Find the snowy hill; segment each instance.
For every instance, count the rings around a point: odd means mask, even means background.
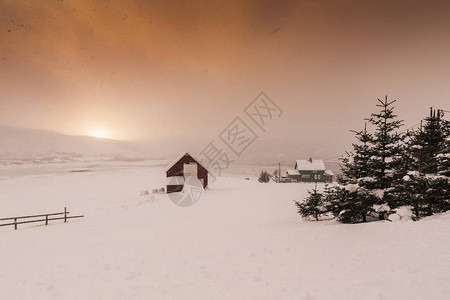
[[[71,136],[53,132],[30,129],[17,128],[0,126],[0,164],[18,164],[30,162],[35,163],[62,162],[79,161],[91,156],[122,159],[139,158],[146,155],[139,147],[130,143],[106,139],[99,139],[94,137],[84,136]]]

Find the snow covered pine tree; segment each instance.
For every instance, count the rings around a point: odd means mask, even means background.
[[[419,218],[432,215],[434,213],[444,212],[450,209],[450,187],[449,180],[450,166],[449,168],[450,146],[450,129],[449,121],[444,120],[440,110],[437,111],[430,108],[430,116],[424,120],[419,129],[409,132],[409,137],[407,150],[409,165],[409,169],[406,176],[405,175],[398,189],[403,191],[403,196],[412,207],[415,217]]]
[[[379,219],[384,219],[386,214],[390,209],[384,196],[385,192],[394,186],[395,172],[396,167],[401,164],[401,136],[396,130],[402,125],[402,121],[397,119],[393,111],[394,107],[392,105],[395,101],[388,101],[387,95],[384,100],[378,99],[377,107],[381,107],[381,111],[377,113],[372,114],[368,122],[376,127],[375,133],[372,134],[368,133],[366,125],[363,131],[353,131],[359,143],[353,144],[353,152],[343,159],[343,163],[341,167],[344,177],[340,182],[341,186],[337,186],[334,192],[336,197],[339,201],[333,201],[334,213],[341,222],[363,222],[367,221],[367,217],[376,211],[379,215]]]
[[[300,202],[294,201],[298,209],[298,213],[304,218],[306,218],[310,216],[314,217],[316,221],[319,221],[319,217],[324,213],[326,213],[326,210],[324,206],[323,195],[317,191],[316,188],[311,191],[308,190],[308,197],[305,198],[304,202]]]
[[[369,152],[371,152],[370,165],[372,169],[373,179],[366,183],[367,188],[371,190],[379,189],[384,191],[394,185],[396,179],[395,172],[401,164],[402,152],[402,135],[396,131],[402,126],[403,120],[398,120],[394,112],[394,108],[392,105],[397,100],[388,101],[387,95],[384,100],[377,99],[381,103],[376,105],[381,108],[380,112],[371,115],[371,118],[368,119],[369,123],[376,127],[375,132],[369,142],[370,146]]]
[[[386,95],[384,100],[377,99],[379,103],[377,106],[381,108],[379,112],[372,114],[368,121],[371,124],[376,128],[371,140],[369,141],[371,154],[370,161],[373,177],[370,177],[363,185],[375,194],[379,198],[374,208],[378,213],[380,219],[385,219],[387,213],[390,213],[391,209],[389,199],[393,198],[390,193],[394,190],[398,183],[405,174],[403,158],[403,143],[404,135],[396,131],[403,125],[403,120],[399,120],[394,112],[394,104],[397,100],[389,101]],[[359,181],[365,182],[364,178]]]

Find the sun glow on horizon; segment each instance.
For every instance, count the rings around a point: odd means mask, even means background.
[[[90,131],[88,135],[94,137],[101,139],[107,138],[107,135],[105,130],[101,129],[96,129],[91,131]]]

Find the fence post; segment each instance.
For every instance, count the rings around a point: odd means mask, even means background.
[[[48,215],[46,215],[46,221],[45,225],[48,225]]]
[[[66,223],[67,219],[67,211],[65,206],[64,208],[64,223]]]
[[[16,231],[17,229],[17,218],[14,218],[14,225]]]

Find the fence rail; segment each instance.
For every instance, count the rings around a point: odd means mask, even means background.
[[[52,213],[36,215],[22,216],[4,218],[0,218],[0,222],[6,221],[12,221],[14,222],[6,223],[2,224],[0,223],[0,227],[3,226],[14,226],[14,229],[17,230],[19,224],[23,224],[39,222],[45,222],[45,226],[49,224],[49,221],[58,220],[64,220],[64,223],[66,223],[68,219],[79,218],[85,217],[83,216],[85,215],[68,216],[69,213],[65,206],[64,211],[65,212],[56,213]],[[21,219],[40,218],[42,217],[42,219],[32,220],[20,221]],[[49,219],[49,216],[58,216],[61,215],[65,215],[62,217],[50,217]]]

